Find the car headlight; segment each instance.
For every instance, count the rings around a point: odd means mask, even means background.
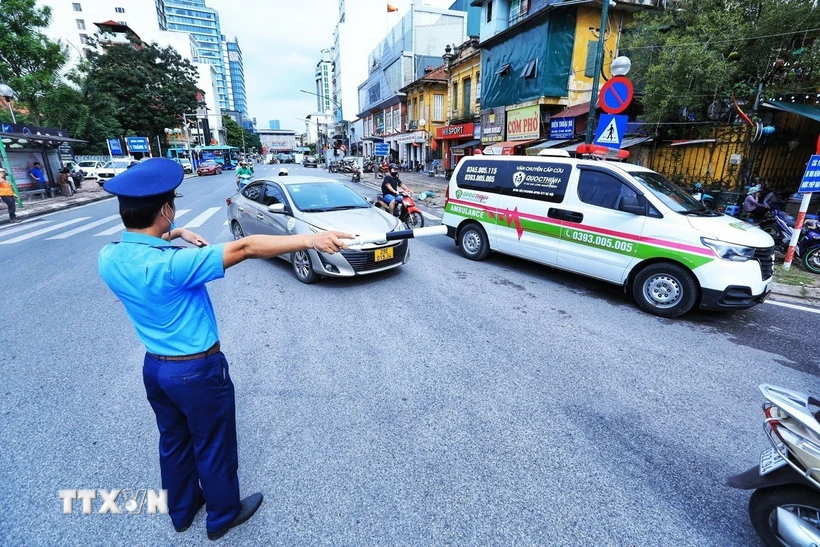
[[[719,258],[733,261],[744,262],[754,257],[755,249],[751,247],[728,243],[703,237],[702,236],[701,242],[712,250]]]

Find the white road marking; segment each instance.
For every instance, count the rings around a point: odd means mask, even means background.
[[[436,221],[440,221],[443,219],[441,218],[436,216],[425,212],[422,212],[423,216],[428,219]]]
[[[32,232],[26,234],[6,241],[0,242],[0,245],[4,245],[11,244],[26,240],[40,235],[46,233],[57,230],[66,226],[78,223],[89,219],[91,217],[79,217],[81,218],[74,219],[46,228]]]
[[[770,304],[783,307],[804,311],[817,314],[820,314],[820,309],[812,308],[788,303],[769,300],[766,300],[765,304]]]
[[[95,234],[95,236],[105,236],[112,235],[119,232],[124,231],[124,227],[122,223],[102,232]],[[175,218],[179,218],[191,210],[189,209],[183,209],[176,212]]]
[[[212,216],[222,208],[220,207],[213,207],[209,208],[186,224],[183,228],[194,228],[199,227]]]
[[[53,221],[39,221],[35,222],[31,221],[23,221],[18,227],[14,228],[5,229],[0,232],[0,237],[8,235],[43,225]]]
[[[223,226],[227,226],[230,222],[230,219],[229,219],[225,221],[223,225]]]
[[[53,240],[64,239],[83,232],[94,228],[101,225],[113,221],[111,220],[119,219],[121,215],[116,214],[80,227],[71,230],[55,236],[46,239]]]

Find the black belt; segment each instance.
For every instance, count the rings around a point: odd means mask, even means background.
[[[164,361],[184,361],[205,358],[217,354],[220,350],[220,343],[217,341],[213,346],[206,351],[190,355],[176,356],[161,356],[148,352],[148,355],[156,359]]]

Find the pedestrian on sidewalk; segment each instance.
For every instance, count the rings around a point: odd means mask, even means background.
[[[144,385],[158,425],[162,488],[167,490],[169,515],[177,532],[186,532],[202,505],[207,505],[207,538],[214,540],[251,518],[264,500],[260,492],[240,500],[239,492],[234,385],[230,376],[228,363],[220,348],[216,318],[205,283],[224,277],[226,270],[249,258],[269,258],[311,248],[331,255],[347,247],[342,238],[353,238],[351,234],[336,232],[281,236],[255,235],[213,246],[196,233],[175,226],[177,187],[183,182],[184,170],[175,160],[154,157],[108,180],[103,189],[117,196],[124,230],[120,242],[107,245],[99,253],[99,274],[122,303],[146,349],[143,370]],[[197,248],[185,248],[169,243],[179,237]]]
[[[22,221],[16,217],[16,210],[17,200],[19,197],[14,191],[13,187],[7,179],[7,173],[4,168],[0,167],[0,199],[7,205],[9,217],[11,223],[18,223]]]

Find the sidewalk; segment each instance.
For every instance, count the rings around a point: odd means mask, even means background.
[[[405,172],[399,172],[399,179],[407,185],[413,193],[414,197],[423,192],[431,192],[435,193],[435,197],[419,200],[416,202],[430,209],[443,209],[444,205],[444,197],[448,182],[443,173],[437,176],[431,177],[425,173]],[[362,173],[361,179],[361,183],[380,190],[383,179],[375,178],[374,173]]]
[[[94,180],[87,180],[82,183],[82,188],[78,189],[76,193],[71,196],[58,195],[52,198],[23,198],[23,207],[17,207],[16,214],[17,218],[23,220],[53,212],[62,210],[113,197],[113,195],[108,193]],[[0,225],[9,224],[8,209],[4,203],[0,202]]]

